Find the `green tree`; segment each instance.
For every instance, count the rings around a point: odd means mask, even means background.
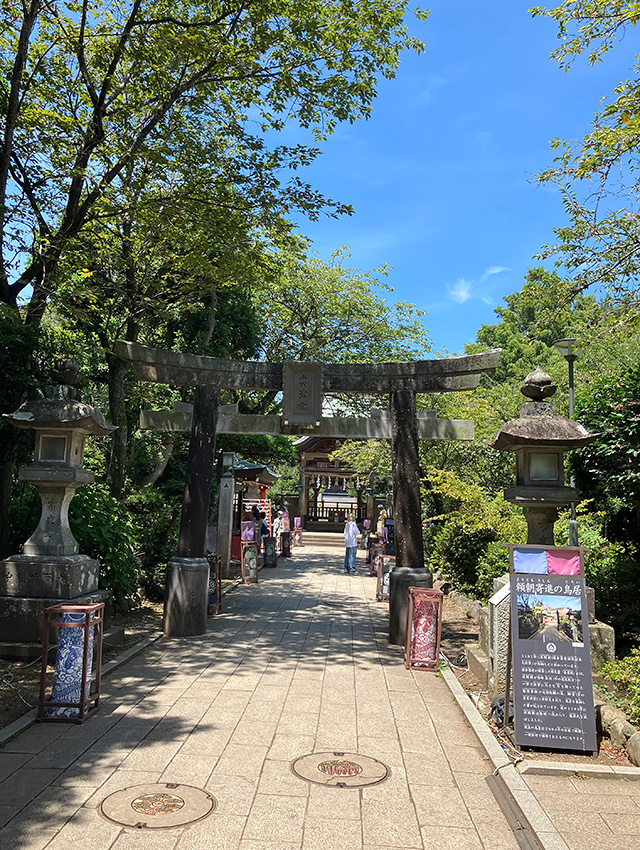
[[[4,28],[0,36],[0,301],[33,326],[40,323],[48,305],[66,280],[61,267],[89,226],[138,219],[145,207],[135,190],[152,186],[154,203],[147,203],[146,214],[159,216],[169,207],[176,222],[179,202],[184,226],[189,224],[195,211],[215,203],[221,215],[240,212],[272,223],[292,208],[314,217],[322,208],[335,216],[351,208],[323,198],[294,173],[319,153],[314,145],[266,145],[265,131],[278,131],[291,119],[311,131],[316,145],[339,123],[369,116],[379,75],[393,77],[403,49],[423,49],[404,29],[405,0],[327,6],[317,0],[278,0],[274,3],[168,3],[164,0],[105,0],[101,3],[30,0],[25,4],[7,0],[3,5]],[[130,235],[119,233],[112,254],[126,253]],[[120,459],[126,436],[125,429],[118,435]],[[114,398],[114,404],[121,418],[122,398]],[[0,517],[6,516],[7,504],[0,501]],[[121,461],[114,477],[122,479]],[[0,499],[7,489],[3,478]]]
[[[95,214],[95,205],[109,196],[141,158],[171,172],[184,149],[192,150],[210,137],[223,146],[224,156],[217,155],[220,182],[250,184],[250,195],[279,186],[275,172],[288,162],[294,167],[307,162],[318,152],[310,147],[267,149],[261,132],[281,129],[289,119],[311,129],[318,140],[330,133],[338,122],[369,116],[379,74],[392,78],[403,48],[423,49],[403,28],[405,3],[375,1],[359,4],[326,5],[318,0],[277,0],[273,3],[168,3],[164,0],[90,3],[29,1],[26,5],[8,0],[3,9],[7,25],[0,38],[0,62],[4,80],[1,101],[0,207],[2,214],[0,301],[15,307],[28,286],[33,287],[29,307],[30,320],[38,322],[56,285],[58,264],[70,244]],[[290,188],[291,203],[315,211],[326,202],[294,176]],[[258,124],[260,133],[251,131],[252,122]]]
[[[410,304],[388,302],[386,296],[394,290],[378,279],[388,273],[385,267],[365,273],[347,266],[348,254],[344,249],[334,253],[331,263],[289,251],[276,253],[273,259],[274,272],[256,293],[256,306],[261,332],[260,358],[270,362],[289,360],[362,363],[369,362],[400,361],[422,357],[430,350],[430,343],[423,319],[425,314]],[[239,397],[245,409],[263,413],[277,407],[277,392],[249,394]],[[354,410],[363,403],[359,396],[335,400],[339,410]],[[372,406],[370,398],[363,404]]]
[[[561,192],[569,224],[556,229],[557,242],[542,249],[541,257],[555,256],[571,275],[565,279],[564,302],[569,302],[575,294],[595,285],[605,290],[619,310],[618,321],[637,323],[640,319],[640,303],[637,282],[640,265],[640,183],[638,178],[640,123],[637,106],[640,88],[637,63],[631,70],[630,78],[621,82],[614,90],[613,95],[595,115],[591,129],[581,141],[554,140],[552,147],[557,153],[552,166],[539,176],[540,181],[554,184]],[[567,67],[581,54],[587,51],[590,64],[600,61],[640,18],[637,3],[632,0],[567,0],[555,8],[536,7],[533,14],[548,16],[558,24],[561,46],[551,54],[562,66]]]
[[[598,433],[598,441],[572,454],[572,462],[577,484],[584,497],[592,499],[595,508],[606,515],[606,535],[609,540],[640,547],[640,368],[636,365],[614,380],[606,379],[593,387],[590,392],[579,399],[576,408],[577,418],[591,430]]]

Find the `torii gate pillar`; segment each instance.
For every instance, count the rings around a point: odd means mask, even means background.
[[[389,600],[389,643],[404,645],[405,639],[409,586],[432,587],[432,574],[424,567],[424,557],[420,491],[420,471],[418,449],[418,434],[416,410],[416,393],[407,389],[390,393],[390,408],[392,424],[392,450],[393,512],[396,548],[396,565],[390,575]]]
[[[164,635],[172,637],[198,636],[206,633],[209,574],[209,564],[204,555],[205,542],[215,450],[218,403],[218,390],[210,386],[198,386],[195,391],[193,421],[187,468],[187,477],[182,512],[177,555],[171,559],[167,569],[163,621]]]

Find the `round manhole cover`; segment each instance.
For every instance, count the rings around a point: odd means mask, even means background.
[[[292,773],[302,779],[319,785],[335,787],[357,788],[370,786],[383,782],[390,774],[390,768],[376,759],[367,756],[346,752],[334,751],[309,754],[295,759],[291,764]]]
[[[120,826],[141,829],[164,829],[180,827],[204,819],[216,809],[216,800],[212,795],[201,789],[186,785],[173,783],[147,784],[131,786],[111,794],[102,801],[99,808],[100,813],[108,820]]]

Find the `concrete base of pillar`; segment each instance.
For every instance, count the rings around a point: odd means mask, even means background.
[[[167,567],[163,621],[163,630],[166,637],[184,637],[201,635],[206,633],[209,576],[209,564],[206,558],[187,558],[173,557]]]
[[[433,583],[432,574],[425,567],[416,569],[393,569],[390,574],[389,595],[389,640],[391,644],[404,646],[405,642],[407,612],[409,593],[409,587],[418,587],[431,588]]]

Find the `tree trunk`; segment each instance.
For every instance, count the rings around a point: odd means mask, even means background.
[[[128,429],[125,400],[125,381],[127,370],[127,364],[111,352],[106,352],[106,356],[108,368],[110,423],[117,426],[117,430],[113,432],[111,438],[112,442],[108,470],[108,477],[111,494],[117,499],[122,499],[124,492],[125,471],[128,439]]]
[[[175,442],[173,435],[169,434],[165,445],[163,449],[162,455],[153,471],[142,478],[138,486],[141,491],[146,487],[154,485],[164,471],[174,448]]]
[[[12,429],[2,428],[2,446],[0,450],[0,560],[14,553],[10,551],[9,539],[10,527],[10,510],[12,493],[13,475],[15,463],[15,452],[16,436]]]

